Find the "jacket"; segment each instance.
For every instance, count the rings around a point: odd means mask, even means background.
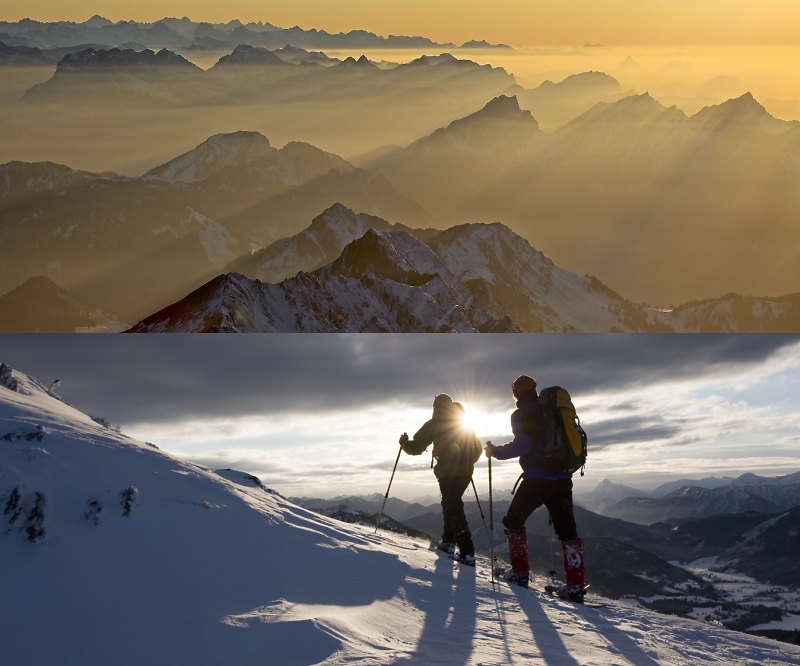
[[[539,463],[541,452],[544,446],[543,436],[543,422],[539,405],[539,397],[537,392],[532,391],[523,395],[517,402],[517,408],[511,415],[511,426],[514,439],[506,445],[495,446],[493,456],[499,460],[504,460],[519,457],[524,479],[548,479],[552,480],[571,479],[572,473],[552,472],[542,468]]]
[[[460,413],[453,411],[433,413],[433,418],[428,421],[415,433],[414,437],[401,447],[408,455],[421,455],[433,442],[433,458],[437,461],[433,471],[437,478],[443,478],[457,476],[472,476],[475,462],[479,459],[482,451],[480,443],[474,432],[465,428],[460,421]]]

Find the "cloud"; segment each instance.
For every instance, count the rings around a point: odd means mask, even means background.
[[[104,415],[116,423],[171,422],[198,418],[288,414],[354,410],[371,406],[393,409],[400,405],[426,406],[435,394],[445,391],[467,402],[481,401],[494,409],[507,409],[511,401],[510,384],[521,373],[533,374],[542,386],[556,384],[568,387],[572,394],[603,392],[611,396],[626,388],[645,388],[653,384],[696,378],[716,374],[738,376],[789,349],[797,356],[797,336],[682,335],[360,335],[287,335],[3,336],[1,360],[44,381],[57,377],[62,380],[61,396],[85,411]]]

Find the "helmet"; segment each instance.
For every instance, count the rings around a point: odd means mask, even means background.
[[[512,391],[514,396],[519,398],[524,394],[536,390],[537,386],[535,379],[527,375],[522,375],[515,379],[512,385]]]

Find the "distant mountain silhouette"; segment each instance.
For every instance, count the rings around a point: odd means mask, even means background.
[[[79,330],[118,331],[127,326],[113,315],[79,302],[71,296],[69,292],[59,287],[51,280],[42,276],[34,276],[16,288],[0,296],[0,333],[74,333]]]
[[[528,142],[519,137],[521,123],[492,121],[496,147],[483,154],[450,130],[474,119],[470,115],[419,140],[402,151],[394,151],[375,160],[371,167],[390,178],[401,192],[417,200],[445,223],[500,219],[523,236],[537,239],[537,247],[566,269],[594,275],[631,300],[662,307],[733,293],[745,296],[742,315],[735,299],[729,301],[730,322],[753,320],[763,308],[752,299],[763,294],[795,294],[800,276],[800,261],[792,221],[800,209],[791,194],[800,182],[800,123],[776,120],[749,94],[688,116],[675,107],[666,108],[646,92],[607,103],[601,102],[554,133],[533,132],[528,122]],[[793,306],[785,305],[769,316],[792,320]],[[701,312],[693,325],[699,330],[712,321]]]
[[[518,98],[521,107],[530,110],[544,131],[552,131],[577,117],[599,102],[610,102],[619,99],[627,94],[616,79],[602,72],[590,71],[571,75],[557,83],[547,80],[534,89],[525,89],[518,86],[512,90]]]
[[[156,53],[148,49],[142,51],[115,48],[104,50],[89,48],[77,53],[68,53],[58,62],[55,74],[49,81],[34,86],[25,93],[23,101],[30,103],[53,103],[87,105],[101,103],[105,106],[114,105],[179,106],[192,103],[219,103],[224,101],[227,90],[225,83],[213,77],[181,56],[164,48]]]
[[[229,263],[254,247],[264,247],[276,239],[298,233],[318,213],[339,200],[365,210],[387,211],[390,216],[417,222],[429,217],[417,204],[397,194],[385,178],[355,170],[341,158],[296,141],[276,150],[260,133],[238,132],[214,136],[191,150],[138,178],[93,174],[50,163],[13,162],[0,166],[0,235],[6,241],[0,244],[0,293],[5,293],[30,277],[44,275],[58,280],[76,299],[116,313],[132,323],[179,298],[216,275]],[[25,223],[36,218],[36,225]]]

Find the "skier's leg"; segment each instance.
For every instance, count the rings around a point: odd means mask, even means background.
[[[551,492],[545,504],[550,512],[555,531],[561,541],[565,576],[566,595],[574,601],[583,601],[585,585],[585,563],[583,545],[578,536],[574,515],[572,496],[572,480],[550,481]]]
[[[506,528],[509,550],[509,557],[515,582],[527,587],[530,572],[525,525],[526,520],[535,509],[542,505],[543,501],[536,480],[524,479],[517,490],[512,501],[507,514],[502,521]]]
[[[455,534],[455,538],[459,551],[459,556],[467,559],[474,558],[474,546],[471,538],[471,534],[465,513],[463,501],[463,494],[470,484],[471,476],[460,476],[458,477],[453,477],[453,497],[452,516],[451,523]]]
[[[439,549],[452,553],[455,548],[455,534],[453,529],[449,498],[452,492],[450,488],[451,484],[448,478],[438,479],[441,495],[441,501],[443,520],[443,526],[442,537],[438,545]]]
[[[474,557],[474,549],[464,511],[462,495],[469,483],[469,477],[457,476],[459,477],[445,477],[440,480],[440,487],[442,491],[442,507],[445,517],[445,525],[449,526],[454,541],[459,545],[459,555],[464,556],[469,555]]]
[[[544,480],[540,482],[544,497],[543,501],[550,514],[554,529],[560,541],[570,541],[578,539],[578,534],[574,514],[572,492],[572,482],[569,478],[562,480]]]

